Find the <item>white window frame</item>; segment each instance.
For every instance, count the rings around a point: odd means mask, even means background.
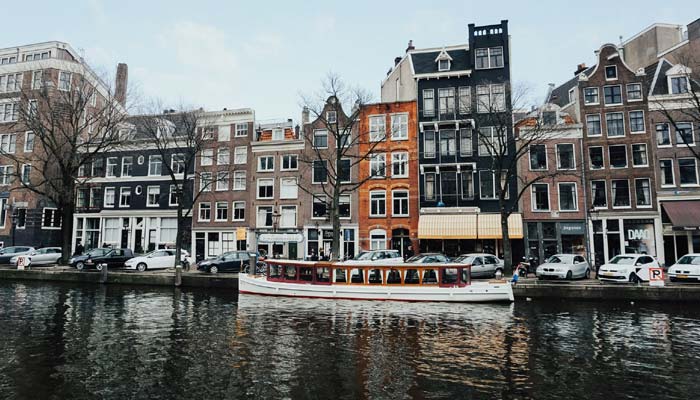
[[[118,157],[107,157],[106,160],[105,177],[118,177],[117,173],[119,165],[118,161]],[[111,172],[111,168],[109,167],[114,167],[114,172]],[[111,160],[114,162],[110,163],[110,161]]]
[[[162,176],[162,166],[163,160],[161,155],[149,155],[148,164],[148,176]],[[151,170],[152,159],[160,158],[161,169],[161,173],[159,174],[153,174]]]
[[[684,157],[682,158],[677,158],[678,163],[679,177],[679,186],[682,187],[696,187],[700,186],[700,181],[698,173],[698,161],[696,158],[692,157]],[[680,161],[684,161],[682,160],[692,160],[694,161],[695,169],[694,167],[695,173],[695,179],[696,183],[692,184],[685,184],[681,183],[680,162]]]
[[[216,186],[215,190],[218,191],[228,191],[230,186],[230,175],[229,171],[218,171],[216,175]]]
[[[283,141],[285,138],[285,130],[282,128],[273,128],[271,131],[271,140],[274,141]]]
[[[235,126],[235,137],[247,137],[248,135],[248,123],[242,122],[244,123],[236,123]]]
[[[605,169],[605,156],[604,147],[602,146],[592,146],[588,147],[588,154],[590,169],[593,170],[600,170]],[[593,148],[597,148],[601,150],[602,162],[602,166],[599,168],[593,168],[593,165],[591,157],[591,149],[595,149]]]
[[[296,228],[298,224],[298,209],[296,205],[290,205],[284,204],[279,206],[280,210],[280,214],[279,225],[280,228]],[[293,216],[294,214],[294,223],[292,224],[284,224],[284,211],[285,209],[290,210],[288,209],[293,209],[294,211]]]
[[[369,169],[370,175],[372,179],[383,179],[387,177],[386,170],[386,153],[374,153],[369,155]],[[384,173],[380,175],[374,175],[375,170],[375,166],[381,166]]]
[[[33,131],[27,131],[25,132],[24,151],[25,153],[29,153],[33,152],[33,149],[35,145],[36,136]],[[31,148],[28,148],[27,144],[29,143],[28,137],[29,139],[30,136],[30,134],[32,138],[31,143],[32,144]]]
[[[245,146],[238,146],[234,148],[234,160],[233,165],[247,164],[247,147]]]
[[[550,190],[549,183],[538,182],[531,185],[531,212],[550,212],[552,207],[551,200],[551,194]],[[547,209],[536,209],[536,186],[545,186],[547,189]]]
[[[343,199],[346,198],[348,206],[349,214],[350,215],[346,216],[339,215],[339,218],[343,220],[347,220],[351,219],[352,215],[352,207],[351,202],[352,202],[351,198],[352,196],[348,194],[349,195],[340,195],[339,200],[339,206],[343,203]]]
[[[409,153],[405,151],[400,151],[398,152],[391,152],[391,178],[409,178]],[[400,174],[395,174],[394,167],[397,163],[403,164],[404,173]]]
[[[58,226],[48,226],[44,225],[47,210],[51,210],[53,215],[53,221],[55,221],[57,217],[60,219],[60,215],[57,208],[49,207],[44,207],[42,210],[42,230],[59,230],[61,229],[62,221],[61,222]]]
[[[376,114],[368,116],[369,136],[369,142],[380,142],[386,139],[386,114]]]
[[[233,172],[233,190],[236,191],[245,191],[247,186],[247,182],[246,171],[245,171],[238,170]],[[242,175],[243,177],[243,185],[242,187],[238,185],[239,180],[240,182],[240,176],[238,180],[236,175]]]
[[[103,193],[103,207],[106,208],[114,208],[116,205],[116,188],[114,187],[105,187]],[[112,192],[112,203],[110,204],[106,201],[108,201],[108,192]]]
[[[177,198],[176,185],[169,185],[169,193],[168,200],[169,206],[177,206],[178,204]],[[172,202],[173,198],[175,199],[175,202]]]
[[[577,182],[557,182],[558,208],[560,212],[575,212],[579,211],[577,186]],[[571,210],[566,210],[562,208],[562,201],[561,192],[562,194],[561,187],[563,185],[573,185],[574,189],[573,193],[574,193],[573,199],[575,208]]]
[[[494,47],[480,48],[475,48],[475,69],[479,70],[486,69],[490,69],[503,68],[505,65],[505,54],[503,50],[503,46],[492,46]],[[503,61],[503,65],[498,66],[491,66],[491,53],[492,49],[501,49],[501,57]],[[482,67],[478,67],[476,61],[476,51],[480,50],[485,50],[486,54],[487,66]]]
[[[265,155],[261,156],[258,156],[257,168],[257,172],[274,172],[275,168],[275,157],[271,155]],[[263,160],[267,160],[268,161],[266,167],[268,168],[263,168]],[[270,167],[270,163],[271,161],[271,165]]]
[[[603,135],[602,125],[603,123],[602,114],[600,113],[595,113],[591,114],[586,114],[585,117],[585,121],[586,133],[587,137],[602,137]],[[598,121],[599,133],[597,134],[591,134],[589,129],[588,126],[589,125],[588,118],[590,116],[596,116],[598,117]]]
[[[584,104],[587,105],[599,105],[600,103],[600,92],[599,87],[591,86],[592,87],[587,87],[583,88],[584,100]],[[586,90],[595,90],[595,94],[597,101],[595,102],[590,102],[586,101]]]
[[[217,138],[219,142],[225,142],[230,141],[231,137],[231,126],[229,125],[222,125],[217,127],[218,138]]]
[[[629,186],[629,179],[611,179],[610,184],[611,182],[611,205],[613,209],[628,209],[632,208],[632,200],[631,191],[632,189],[630,184]],[[627,181],[628,185],[628,195],[629,205],[625,206],[615,206],[615,192],[616,192],[613,187],[613,183],[616,181]]]
[[[556,147],[557,171],[558,170],[575,170],[577,169],[576,164],[576,147],[574,143],[558,143],[557,142]],[[564,145],[571,146],[573,159],[572,158],[573,163],[573,167],[571,168],[562,168],[561,165],[559,147]]]
[[[198,212],[198,221],[201,222],[207,222],[211,221],[211,203],[209,202],[201,202],[199,203]],[[203,205],[207,205],[208,207],[209,214],[209,218],[202,218]]]
[[[370,202],[369,213],[369,218],[378,217],[386,217],[387,201],[387,190],[370,190],[369,195]],[[384,206],[384,212],[380,214],[378,213],[373,213],[372,208],[373,210],[372,204],[376,201],[380,203],[381,199],[374,199],[373,196],[375,194],[383,194]]]
[[[408,113],[397,113],[390,115],[391,129],[391,141],[399,141],[408,140]],[[398,129],[395,128],[398,124]],[[401,135],[397,135],[398,132]]]
[[[121,177],[129,177],[133,176],[133,171],[134,161],[133,156],[123,156],[121,161]],[[128,166],[126,165],[130,165],[131,169],[131,170],[127,175],[125,172],[125,166]],[[127,158],[129,161],[129,163],[127,163]]]
[[[629,165],[629,158],[627,152],[627,145],[625,144],[618,144],[614,145],[609,145],[607,146],[608,150],[608,154],[609,166],[610,169],[623,169],[628,167]],[[612,147],[623,147],[625,150],[625,162],[626,160],[625,166],[621,167],[619,167],[613,166],[612,161],[613,163],[613,158],[611,157],[610,152]]]
[[[256,199],[264,199],[262,200],[269,199],[274,199],[274,197],[275,189],[274,191],[275,179],[273,178],[258,178],[256,182]],[[266,187],[271,185],[272,189],[272,194],[268,197],[260,197],[260,191],[261,187]]]
[[[131,204],[131,198],[132,196],[131,187],[120,187],[119,196],[119,208],[130,208]],[[125,205],[121,203],[124,197],[126,191],[128,191],[129,199],[129,204]]]
[[[160,186],[154,185],[152,186],[147,186],[147,193],[146,200],[147,198],[146,206],[149,207],[159,207],[160,191]],[[154,203],[151,202],[151,191],[152,189],[156,189],[158,191],[156,199],[156,202]]]
[[[618,84],[614,85],[607,85],[603,86],[603,93],[602,98],[603,96],[603,102],[605,107],[619,106],[624,104],[624,99],[623,95],[622,86],[621,84]],[[607,88],[608,87],[619,87],[620,89],[620,102],[618,103],[606,103],[605,96],[605,88]]]
[[[479,183],[479,198],[482,200],[497,200],[496,195],[496,191],[495,172],[494,172],[490,170],[480,170],[478,171]],[[493,182],[492,188],[491,197],[484,197],[484,194],[482,192],[482,174],[489,174],[489,172],[492,176],[492,184]],[[436,180],[437,182],[437,178],[436,176]]]
[[[217,201],[216,203],[215,201],[214,220],[216,222],[227,222],[228,220],[228,202],[226,201]],[[225,206],[226,212],[226,218],[222,218],[224,219],[219,218],[219,211],[220,209],[224,209],[224,207],[220,207],[220,205],[221,205]]]
[[[327,111],[326,114],[326,121],[328,124],[332,124],[337,123],[337,112],[335,111]]]
[[[231,218],[232,216],[232,221],[236,222],[237,221],[245,221],[246,213],[246,202],[244,201],[233,201],[232,204],[232,211]],[[243,210],[244,215],[242,219],[238,219],[235,217],[237,208],[238,209],[243,209],[244,211]],[[242,207],[237,207],[237,205],[239,205],[242,204]]]
[[[58,84],[58,89],[61,91],[69,91],[71,90],[72,82],[72,75],[70,72],[64,71],[59,71]],[[64,74],[65,75],[69,76],[68,77],[67,81],[63,79]],[[64,87],[63,82],[67,82],[67,87]]]
[[[659,166],[660,174],[659,183],[660,187],[665,188],[672,188],[676,186],[675,179],[675,173],[673,159],[671,158],[667,158],[669,159],[659,159]],[[664,174],[661,171],[661,163],[664,161],[670,161],[671,179],[672,180],[671,184],[664,184],[663,182],[663,178],[662,178]]]
[[[328,160],[314,160],[311,164],[312,184],[324,184],[328,182]],[[323,181],[316,181],[315,178],[315,167],[317,162],[318,162],[322,163],[322,167],[326,169],[325,180]]]
[[[641,83],[629,83],[625,85],[626,91],[625,90],[627,101],[630,102],[639,102],[643,101],[644,95],[643,91],[643,87]],[[632,86],[636,86],[634,85],[639,85],[639,90],[641,97],[638,99],[634,99],[630,98],[629,94],[631,85]]]
[[[646,132],[646,125],[645,114],[643,110],[631,110],[627,113],[628,117],[628,120],[630,132],[632,134],[645,134]],[[633,131],[632,129],[631,114],[634,112],[641,112],[642,114],[642,118],[643,128],[645,128],[641,131]]]
[[[298,199],[298,179],[295,177],[280,177],[280,192],[279,199]],[[293,182],[293,185],[288,185],[290,184],[285,185],[285,183]],[[285,191],[285,187],[287,190],[289,191]]]
[[[609,138],[621,138],[626,137],[626,125],[625,127],[626,122],[624,117],[625,113],[621,111],[617,112],[613,112],[605,113],[605,121],[606,127],[605,136]],[[621,122],[622,120],[622,135],[610,135],[608,116],[614,114],[618,114],[622,115]]]
[[[528,148],[528,170],[531,171],[547,171],[549,168],[548,162],[547,145],[545,144],[531,144]],[[532,148],[537,146],[541,146],[544,147],[545,159],[545,167],[543,168],[532,169]]]
[[[214,151],[213,147],[208,149],[202,149],[200,155],[200,166],[212,166],[214,162]],[[150,157],[152,156],[149,156],[149,173],[150,171]]]
[[[618,70],[616,65],[606,65],[608,66],[604,66],[604,70],[603,71],[605,78],[606,81],[615,81],[619,79],[619,77]],[[608,68],[614,68],[615,72],[615,77],[613,78],[608,78],[607,73]]]
[[[651,183],[651,179],[649,178],[635,178],[634,181],[635,200],[635,204],[636,208],[652,208],[653,206],[653,195]],[[639,200],[637,194],[637,182],[639,181],[647,181],[649,184],[649,204],[645,205],[641,205],[639,204]]]
[[[280,171],[294,171],[298,170],[298,154],[284,154],[280,156]],[[295,161],[296,167],[292,168],[288,167],[285,167],[285,162],[284,162],[286,157],[289,157],[291,161],[291,159],[295,159]]]
[[[676,126],[674,126],[674,133],[672,141],[675,140],[677,148],[678,147],[695,147],[697,141],[696,140],[694,130],[694,125],[692,122],[681,121],[677,122],[676,121]],[[678,140],[678,129],[675,127],[679,124],[688,124],[690,127],[690,136],[692,140],[692,143],[688,144],[682,141],[680,143]],[[670,125],[669,128],[670,130]]]
[[[267,225],[263,223],[261,223],[260,218],[260,210],[264,208],[267,209],[271,209],[271,214],[275,215],[274,214],[274,206],[270,205],[262,205],[256,207],[256,227],[259,228],[272,228],[275,220],[271,221],[271,225]]]
[[[217,149],[217,165],[229,165],[230,163],[230,149],[226,147],[221,147]],[[223,155],[222,157],[222,153],[223,151]]]
[[[648,147],[646,143],[634,143],[630,145],[631,149],[631,155],[632,167],[635,168],[639,168],[648,167],[650,166],[649,162],[649,158],[650,156]],[[635,164],[634,157],[634,150],[635,146],[644,146],[644,150],[646,155],[646,164],[638,165]]]
[[[405,189],[396,189],[391,191],[392,195],[392,217],[410,217],[410,195],[409,190]],[[406,193],[405,201],[406,213],[397,213],[395,207],[395,197],[396,193]],[[400,199],[403,200],[405,199]]]
[[[25,185],[27,185],[27,186],[31,184],[31,173],[32,165],[30,164],[23,164],[22,167],[20,178],[20,182]],[[28,168],[28,172],[26,171]]]
[[[200,192],[211,192],[212,190],[212,186],[214,185],[212,172],[208,171],[204,171],[200,173],[200,177],[199,182]]]
[[[328,130],[324,129],[315,129],[313,133],[313,138],[312,147],[316,149],[327,149],[328,147]],[[325,136],[326,140],[326,145],[324,146],[316,146],[316,138],[319,136]]]

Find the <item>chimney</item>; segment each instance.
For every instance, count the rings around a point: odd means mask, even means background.
[[[117,67],[117,71],[115,85],[115,99],[123,106],[125,106],[128,80],[128,68],[127,64],[123,63],[119,63]]]
[[[394,62],[394,66],[398,65],[402,59],[402,57],[395,57]]]
[[[308,107],[303,107],[301,120],[302,126],[302,127],[307,124],[309,123],[309,115],[310,115]]]
[[[410,51],[415,49],[415,47],[413,45],[413,41],[411,40],[409,40],[408,45],[406,49],[406,53],[408,53]]]
[[[575,76],[586,70],[586,68],[587,68],[585,63],[582,63],[577,65],[577,68],[574,74]]]

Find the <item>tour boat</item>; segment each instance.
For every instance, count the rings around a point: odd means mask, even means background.
[[[512,302],[514,299],[511,285],[505,280],[472,281],[470,277],[470,265],[451,263],[429,264],[390,264],[384,265],[375,263],[344,265],[339,263],[283,260],[266,260],[267,266],[265,274],[254,274],[240,273],[239,278],[239,293],[279,296],[364,300],[423,301],[438,302],[494,302],[503,301]]]

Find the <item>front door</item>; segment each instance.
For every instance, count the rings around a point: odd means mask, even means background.
[[[128,248],[129,246],[129,230],[127,229],[122,229],[121,238],[121,242],[120,247],[123,248]]]
[[[150,229],[149,232],[148,248],[148,252],[155,250],[156,246],[156,229]]]
[[[198,262],[204,259],[205,257],[205,234],[203,233],[196,233],[195,250],[195,260]]]
[[[288,244],[288,249],[289,255],[288,253],[288,258],[292,260],[296,260],[298,256],[297,249],[297,243],[291,242],[289,243]]]
[[[134,246],[134,253],[138,254],[142,254],[143,252],[143,233],[142,229],[138,229],[135,231]]]

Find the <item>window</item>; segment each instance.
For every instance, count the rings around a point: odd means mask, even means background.
[[[44,208],[42,218],[42,228],[57,229],[61,227],[61,220],[62,216],[61,215],[56,208]]]
[[[284,129],[280,128],[276,128],[272,129],[272,140],[275,141],[279,141],[284,140]]]
[[[22,167],[21,182],[25,185],[29,185],[31,182],[31,165],[29,164],[24,164]]]
[[[327,183],[327,160],[314,160],[312,166],[312,183],[316,184]]]
[[[122,162],[121,175],[123,177],[128,177],[132,176],[133,158],[132,156],[126,156],[122,158]],[[109,158],[108,160],[108,170],[109,168]]]
[[[558,169],[565,170],[575,169],[575,161],[574,144],[557,144],[557,153]]]
[[[546,146],[542,144],[538,144],[536,145],[530,145],[529,149],[530,161],[530,170],[547,170],[547,163]]]
[[[470,87],[458,87],[459,114],[469,114],[471,111],[471,92]]]
[[[115,205],[115,188],[113,187],[106,187],[104,193],[104,207],[114,207]]]
[[[391,116],[391,140],[404,140],[408,139],[408,114],[395,114]]]
[[[492,98],[492,109],[495,111],[505,111],[506,107],[505,102],[505,86],[500,84],[491,85]]]
[[[14,169],[13,166],[7,165],[5,166],[0,166],[0,185],[8,185],[12,184],[13,180]]]
[[[627,97],[628,101],[638,101],[642,100],[642,88],[641,84],[637,83],[633,83],[635,84],[628,84],[626,85]]]
[[[184,174],[185,172],[185,155],[183,154],[172,154],[171,157],[171,169],[174,174]]]
[[[549,188],[547,184],[533,184],[531,189],[532,193],[532,211],[549,211],[550,207],[549,202]]]
[[[0,137],[0,150],[4,153],[14,153],[16,149],[16,134],[2,134]]]
[[[617,105],[622,104],[621,88],[620,84],[615,86],[604,86],[604,97],[605,105]]]
[[[280,199],[297,199],[298,195],[298,191],[297,178],[291,177],[280,178]]]
[[[444,118],[454,119],[455,105],[455,97],[454,88],[439,88],[438,91],[439,103],[438,101],[439,111],[440,115]]]
[[[213,127],[205,127],[204,129],[203,127],[202,139],[205,140],[209,140],[213,139],[215,130]]]
[[[477,89],[477,113],[485,113],[489,111],[490,107],[490,92],[488,86],[477,86],[476,91]]]
[[[392,160],[392,177],[397,178],[404,178],[408,177],[408,152],[396,152],[391,154]]]
[[[222,142],[223,141],[230,141],[231,127],[230,125],[225,125],[223,126],[219,126],[218,129],[218,141]]]
[[[497,131],[495,127],[483,127],[479,129],[479,155],[481,156],[492,155],[492,152],[495,152],[495,155],[501,155],[502,149],[502,145],[505,144],[505,138]]]
[[[603,148],[599,146],[594,147],[589,147],[590,167],[592,169],[604,169],[604,161]]]
[[[122,207],[130,207],[131,199],[131,188],[129,187],[121,187],[120,190],[120,199],[119,206]]]
[[[101,200],[101,194],[102,188],[96,187],[91,187],[90,190],[89,207],[92,208],[98,208]]]
[[[504,66],[503,51],[503,47],[492,47],[490,48],[479,48],[475,49],[475,63],[476,69],[500,68]]]
[[[233,190],[246,190],[246,172],[244,171],[234,171],[234,179]]]
[[[25,137],[24,152],[32,152],[34,147],[35,135],[33,132],[29,131],[25,133]]]
[[[670,131],[669,124],[665,123],[661,123],[656,125],[657,146],[670,146],[671,144]]]
[[[441,130],[440,133],[440,152],[441,156],[446,157],[453,157],[456,153],[456,145],[455,130]]]
[[[207,202],[201,202],[199,205],[199,211],[198,220],[201,221],[210,221],[211,219],[211,203]]]
[[[26,219],[27,209],[25,208],[17,208],[16,211],[16,228],[18,229],[22,229],[26,228]]]
[[[236,123],[235,126],[235,136],[238,137],[244,137],[248,136],[248,123]]]
[[[213,165],[214,157],[214,150],[212,149],[204,149],[201,151],[200,160],[200,165],[203,166],[209,166]],[[149,165],[150,163],[150,156],[149,158]]]
[[[246,164],[247,162],[247,148],[245,147],[235,147],[234,150],[234,164]]]
[[[474,179],[472,171],[468,170],[469,171],[462,171],[460,175],[461,175],[461,198],[464,200],[469,200],[474,198]]]
[[[337,175],[337,179],[342,183],[349,183],[351,180],[351,159],[341,159],[339,163],[339,167]]]
[[[332,124],[336,123],[337,121],[337,112],[335,111],[329,111],[327,112],[326,113],[326,119],[327,123]]]
[[[495,190],[495,182],[494,173],[488,170],[479,171],[480,189],[480,199],[496,199]]]
[[[629,181],[625,179],[626,180],[612,180],[613,207],[631,207]]]
[[[543,112],[542,113],[542,124],[546,126],[550,126],[558,124],[557,123],[557,112],[555,111],[545,111]]]
[[[385,250],[387,245],[386,235],[386,231],[381,229],[373,229],[370,233],[370,250]],[[377,278],[381,281],[381,275]]]
[[[436,154],[435,149],[436,151],[435,140],[435,131],[424,131],[424,158],[434,158]]]
[[[606,116],[607,136],[612,137],[625,136],[623,113],[607,113]]]
[[[435,173],[424,173],[424,180],[425,200],[435,200],[436,196],[435,187]]]
[[[161,176],[162,174],[162,156],[160,155],[152,155],[150,156],[149,157],[149,168],[148,175],[151,176]]]
[[[558,183],[559,201],[559,211],[577,211],[578,209],[577,197],[576,188],[576,183]]]
[[[256,223],[257,227],[272,227],[273,206],[258,206],[257,209],[257,219]]]
[[[431,117],[435,115],[434,89],[424,89],[423,92],[423,117]]]
[[[687,77],[684,76],[680,77],[670,77],[670,84],[671,94],[681,94],[688,93],[688,82]]]
[[[586,115],[586,122],[587,134],[590,138],[590,136],[602,136],[601,122],[601,118],[599,114],[593,114],[591,115]]]
[[[626,145],[615,145],[608,147],[610,164],[611,168],[626,168],[627,166],[626,149]]]
[[[350,146],[351,142],[351,133],[349,129],[345,128],[343,128],[343,130],[338,132],[338,140],[336,144],[338,149],[339,148],[344,148]]]
[[[32,89],[40,89],[43,85],[43,71],[39,70],[35,71],[33,71],[32,76]]]
[[[450,60],[448,59],[440,59],[442,60],[438,60],[438,71],[448,71],[450,68]]]
[[[177,188],[179,188],[181,192],[182,188],[182,185],[177,185],[179,186],[174,185],[170,185],[169,188],[169,206],[176,206],[179,204],[178,199],[178,192]]]
[[[314,133],[313,143],[315,148],[327,148],[328,146],[328,134],[327,130],[315,130]]]
[[[594,105],[599,104],[599,88],[595,87],[586,87],[588,88],[584,88],[584,103],[587,105]]]
[[[274,196],[274,178],[266,178],[264,179],[258,179],[257,184],[257,199],[272,199]]]
[[[640,179],[635,179],[635,183],[636,203],[637,207],[651,207],[651,195],[650,180],[646,178]]]
[[[76,207],[79,208],[85,208],[87,203],[88,189],[84,188],[80,188],[78,189],[77,190],[77,194]]]
[[[691,186],[698,185],[698,180],[696,164],[696,158],[687,158],[685,159],[678,159],[679,172],[680,178],[680,182],[681,186]]]
[[[274,170],[274,156],[262,156],[258,157],[258,172],[273,172]]]
[[[281,208],[280,219],[279,223],[281,228],[292,228],[297,226],[297,206],[283,205]]]
[[[245,219],[245,202],[243,201],[235,201],[237,202],[233,202],[233,221],[244,221]]]
[[[118,158],[116,157],[107,157],[106,177],[115,177],[117,176],[117,172]]]
[[[351,196],[349,195],[341,195],[339,198],[339,217],[343,219],[350,219],[351,217],[351,206],[350,208]]]
[[[71,87],[71,73],[61,71],[59,74],[59,90],[64,91],[70,91]]]
[[[369,140],[373,142],[381,141],[385,139],[385,115],[380,115],[378,116],[369,116]]]
[[[386,215],[386,191],[370,191],[370,217],[378,217]]]
[[[694,145],[694,137],[692,125],[691,123],[680,122],[676,124],[676,145],[687,145],[689,146]]]
[[[606,80],[612,80],[617,79],[617,67],[615,66],[606,66],[605,69],[605,74]]]
[[[228,191],[229,189],[229,183],[230,175],[228,171],[219,171],[218,173],[217,171],[216,190],[219,191]]]
[[[663,159],[659,161],[661,174],[660,178],[662,187],[666,186],[666,187],[675,185],[673,169],[673,160],[669,159]]]
[[[632,144],[633,160],[633,166],[638,167],[643,166],[645,167],[649,165],[648,163],[647,148],[646,144]]]
[[[210,172],[203,172],[201,173],[200,174],[200,191],[204,192],[208,192],[212,190],[212,184],[213,182],[212,177],[212,173]]]
[[[593,204],[594,208],[607,208],[607,203],[606,182],[601,180],[596,181],[591,181],[592,194]]]
[[[392,200],[393,206],[392,211],[392,215],[398,217],[402,217],[409,216],[409,192],[406,190],[393,190],[392,193]]]
[[[630,129],[631,133],[641,133],[645,132],[645,127],[644,116],[643,111],[629,111]]]
[[[216,202],[215,207],[215,220],[218,221],[227,221],[228,219],[228,203],[226,202]]]
[[[326,197],[323,195],[313,195],[312,214],[312,218],[321,219],[327,217],[327,206]]]
[[[159,206],[160,194],[160,187],[158,186],[148,186],[147,191],[147,207],[157,207]]]
[[[471,156],[473,153],[472,130],[467,128],[461,128],[460,131],[460,156]]]
[[[286,155],[282,155],[282,165],[281,170],[283,171],[296,170],[298,169],[298,155],[294,154],[290,154]]]
[[[385,154],[372,154],[369,156],[370,166],[370,177],[384,177],[386,172],[385,170],[386,166],[386,158]]]
[[[38,101],[36,100],[29,100],[28,103],[28,116],[29,118],[36,117],[38,114]],[[82,117],[83,118],[82,123],[84,126],[86,116],[84,113]],[[89,133],[92,133],[92,125],[90,125],[89,128],[90,129]]]
[[[218,149],[217,158],[217,164],[220,165],[228,165],[230,162],[230,150],[227,148],[220,148]]]

